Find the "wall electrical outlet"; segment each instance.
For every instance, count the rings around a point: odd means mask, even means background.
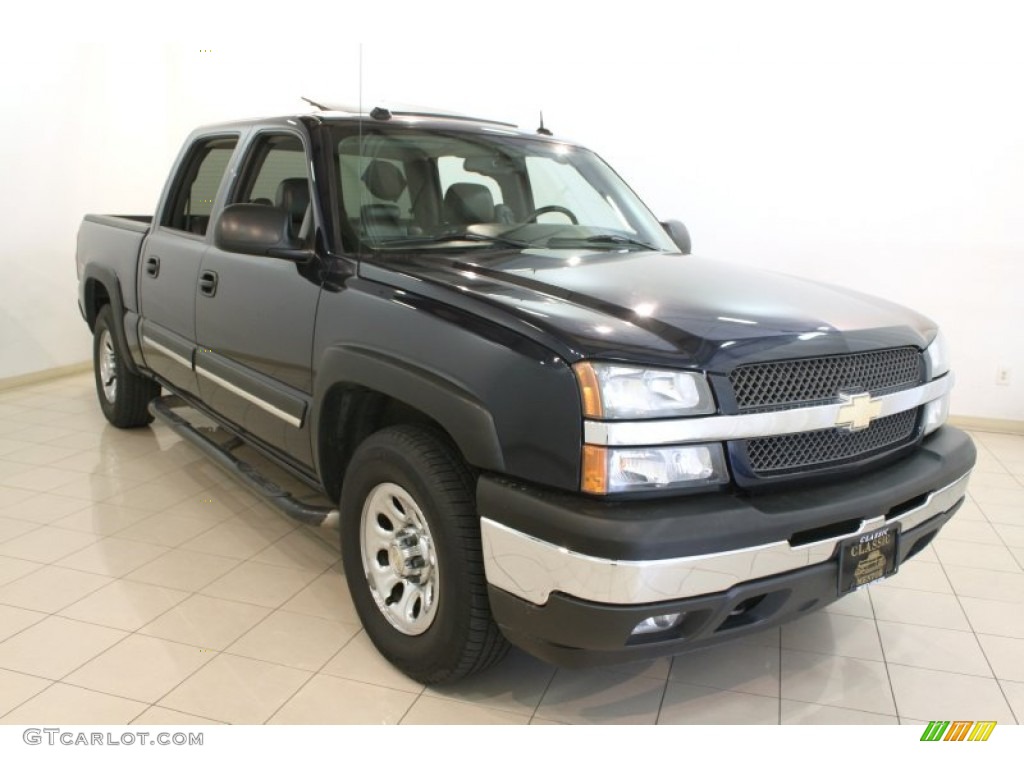
[[[1006,386],[1010,385],[1011,379],[1011,370],[1007,367],[998,367],[996,375],[996,384],[1002,386]]]

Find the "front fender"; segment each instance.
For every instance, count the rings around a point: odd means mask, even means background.
[[[362,387],[388,396],[422,412],[440,424],[454,440],[468,462],[475,467],[501,472],[505,470],[505,461],[492,416],[480,401],[464,388],[431,372],[415,367],[408,362],[365,347],[345,345],[330,348],[325,353],[318,369],[314,386],[314,403],[313,424],[319,423],[319,411],[330,388],[338,384]]]

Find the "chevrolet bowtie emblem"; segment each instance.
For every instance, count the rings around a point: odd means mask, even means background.
[[[854,395],[840,394],[843,404],[838,411],[835,426],[853,432],[862,430],[868,427],[872,421],[880,415],[882,410],[882,401],[873,398],[867,393]]]

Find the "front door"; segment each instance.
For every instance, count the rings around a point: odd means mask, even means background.
[[[312,390],[311,357],[316,310],[320,287],[316,267],[262,256],[224,252],[213,245],[204,254],[198,277],[195,311],[198,346],[195,367],[202,399],[216,412],[250,434],[309,468],[313,463],[308,419]],[[309,152],[300,133],[269,131],[252,141],[238,181],[226,203],[248,202],[281,207],[291,216],[294,235],[310,245],[314,232],[309,183]]]

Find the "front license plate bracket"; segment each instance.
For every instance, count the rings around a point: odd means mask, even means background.
[[[840,545],[838,591],[839,595],[847,594],[875,582],[889,577],[897,572],[898,541],[900,527],[898,522],[890,525],[857,535],[843,541]]]

